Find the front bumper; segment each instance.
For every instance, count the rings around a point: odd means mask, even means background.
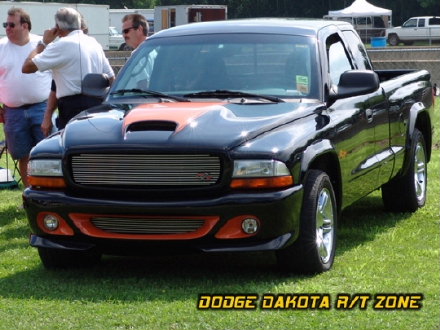
[[[130,254],[146,254],[156,251],[181,251],[185,250],[210,252],[253,251],[278,250],[292,243],[298,237],[300,216],[303,193],[302,186],[298,185],[281,191],[249,193],[237,193],[215,198],[188,200],[146,201],[123,201],[115,199],[83,198],[69,196],[63,192],[26,189],[23,194],[24,205],[32,232],[30,244],[35,247],[77,250],[86,250],[93,249],[105,254],[125,255]],[[92,220],[98,217],[111,218],[116,217],[123,222],[134,219],[141,222],[152,218],[165,221],[191,218],[200,219],[208,219],[200,228],[188,233],[123,233],[104,228],[98,228]],[[47,230],[42,223],[42,217],[46,214],[54,215],[62,219],[64,229],[53,232]],[[245,234],[240,230],[241,218],[252,217],[259,221],[259,230],[253,234]]]

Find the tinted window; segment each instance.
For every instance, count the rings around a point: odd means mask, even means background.
[[[348,42],[348,47],[352,53],[356,63],[358,69],[364,70],[364,69],[368,70],[372,70],[372,66],[363,43],[361,41],[359,37],[352,31],[344,31],[343,33],[346,38]]]
[[[440,25],[440,18],[436,17],[434,18],[430,18],[429,21],[429,25]]]
[[[182,95],[198,92],[224,89],[277,96],[287,98],[319,98],[318,80],[315,39],[305,37],[270,34],[213,34],[162,38],[151,38],[135,51],[119,75],[113,89],[146,88],[169,94]]]
[[[405,22],[403,26],[406,27],[416,27],[417,25],[417,19],[412,19],[408,20],[407,22]]]
[[[345,49],[341,41],[339,40],[328,45],[329,68],[329,72],[332,84],[338,85],[341,74],[348,70],[353,69],[345,51]]]

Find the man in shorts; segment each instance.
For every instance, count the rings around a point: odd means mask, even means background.
[[[52,77],[50,72],[39,72],[29,75],[22,73],[22,65],[28,55],[37,45],[41,38],[31,33],[31,21],[29,15],[20,8],[13,7],[8,12],[7,21],[2,25],[6,30],[7,38],[0,39],[0,105],[0,116],[3,116],[5,133],[8,149],[13,158],[19,160],[19,169],[24,186],[28,187],[27,174],[27,165],[31,148],[44,138],[41,125],[46,107],[46,102],[49,94]]]

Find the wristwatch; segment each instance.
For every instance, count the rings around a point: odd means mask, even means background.
[[[37,45],[43,45],[41,46],[45,47],[48,45],[45,43],[44,42],[41,38],[41,40],[39,40]]]

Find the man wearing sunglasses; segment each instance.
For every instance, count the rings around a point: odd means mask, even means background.
[[[63,129],[70,120],[82,111],[96,105],[100,104],[102,100],[90,97],[82,94],[82,79],[89,73],[102,73],[108,76],[110,84],[114,79],[114,73],[105,55],[101,45],[93,38],[83,33],[81,29],[81,14],[73,8],[66,7],[58,9],[55,15],[55,27],[44,32],[42,42],[29,54],[22,67],[23,73],[32,73],[38,71],[52,70],[56,88],[56,96],[58,100],[59,120],[59,129]],[[58,37],[57,41],[53,42]]]
[[[24,187],[28,186],[27,177],[27,168],[29,153],[32,147],[45,137],[41,129],[52,77],[49,71],[38,72],[30,75],[22,74],[22,65],[29,53],[36,47],[41,38],[31,33],[31,21],[29,15],[21,8],[12,7],[8,12],[7,21],[2,25],[6,30],[7,38],[0,39],[0,105],[0,116],[3,116],[4,128],[8,149],[13,158],[19,160],[19,168]]]
[[[148,33],[148,23],[144,16],[137,14],[130,14],[123,17],[122,22],[123,23],[122,27],[122,31],[124,39],[127,45],[133,49],[136,49],[142,42],[146,40]]]
[[[122,22],[122,32],[127,46],[129,46],[134,51],[146,40],[149,33],[149,26],[147,21],[145,17],[139,14],[128,14],[123,17]],[[136,83],[136,88],[144,89],[148,89],[149,84],[150,76],[149,72],[152,72],[152,68],[154,64],[155,59],[158,53],[154,50],[154,51],[150,53],[144,63],[140,62],[140,64],[145,66],[145,70],[142,75],[147,78]]]

